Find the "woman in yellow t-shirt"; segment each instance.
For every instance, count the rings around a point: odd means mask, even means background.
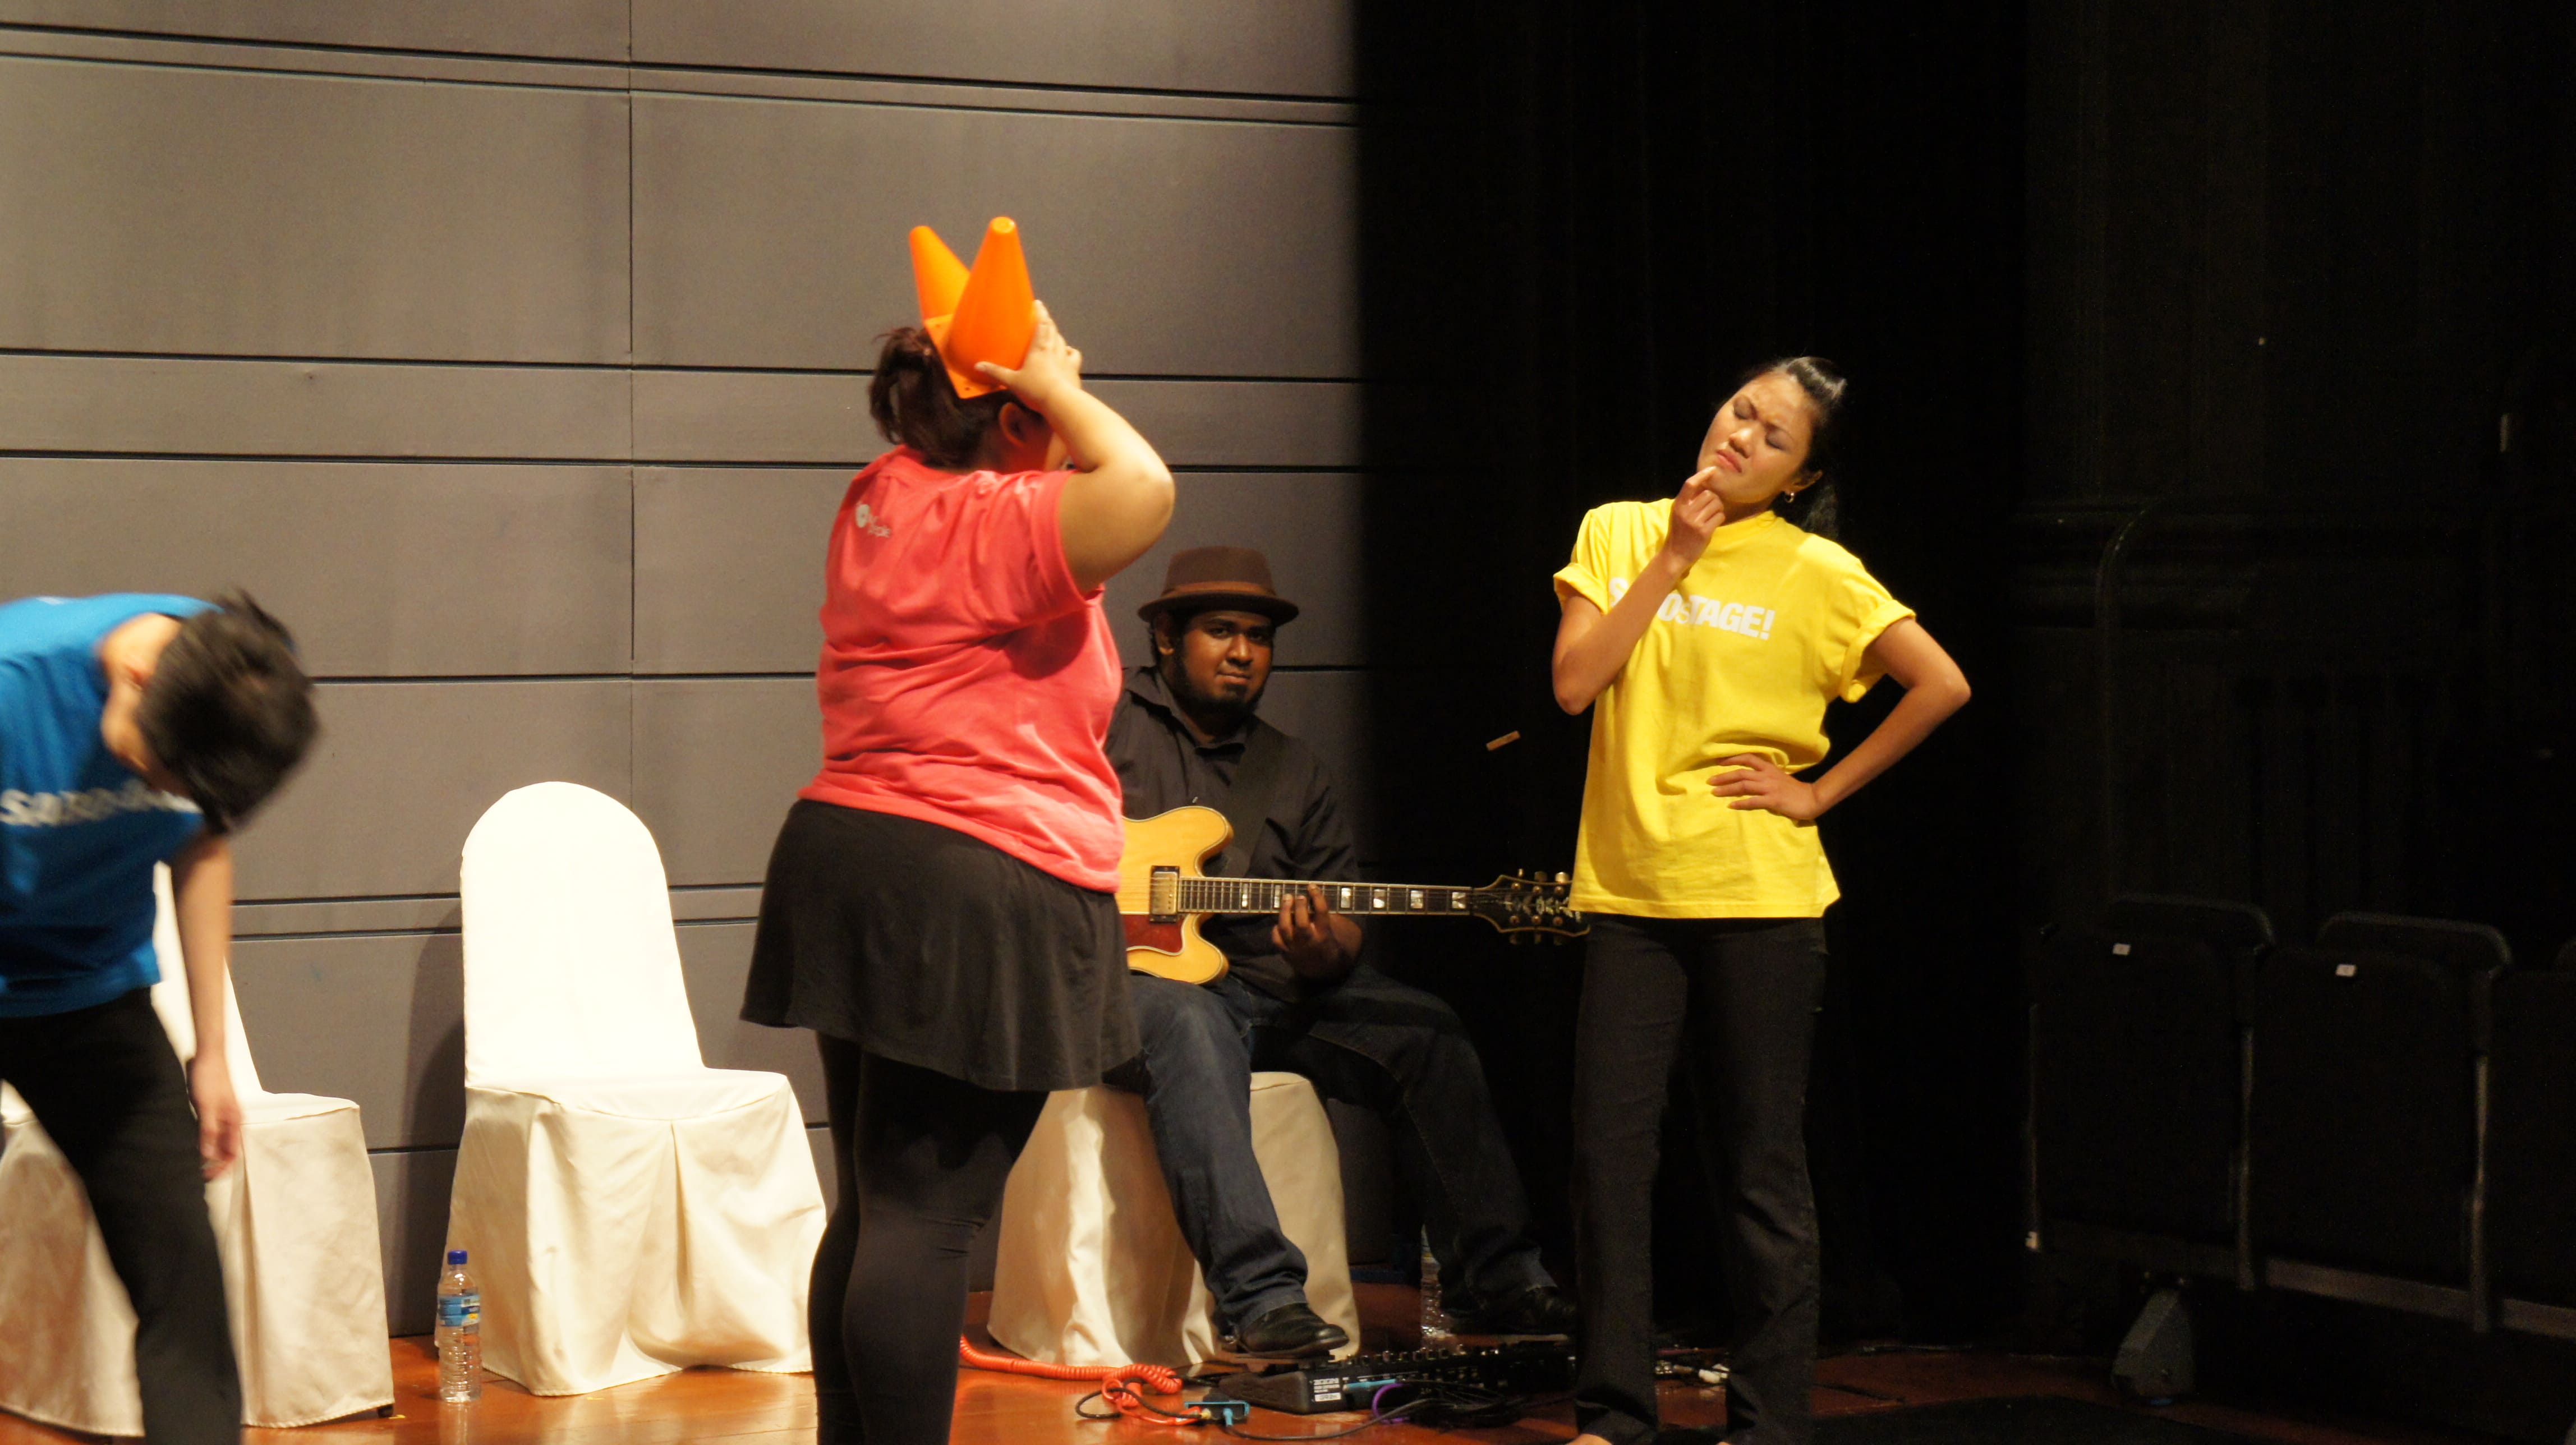
[[[1846,384],[1827,361],[1803,356],[1755,370],[1716,414],[1700,446],[1698,468],[1669,501],[1613,503],[1586,514],[1569,564],[1554,578],[1563,610],[1552,661],[1556,697],[1569,713],[1595,709],[1572,902],[1593,918],[1579,1022],[1575,1113],[1578,1249],[1586,1329],[1578,1387],[1579,1445],[1632,1445],[1657,1431],[1651,1344],[1650,1202],[1668,1074],[1683,1056],[1725,1220],[1721,1249],[1738,1328],[1728,1392],[1728,1441],[1806,1445],[1818,1317],[1817,1235],[1802,1132],[1812,1021],[1824,984],[1823,910],[1839,896],[1812,822],[1907,753],[1970,696],[1954,661],[1850,553],[1831,541],[1830,444]],[[1822,716],[1834,697],[1856,700],[1883,674],[1907,694],[1871,735],[1820,778],[1798,777],[1827,753]]]

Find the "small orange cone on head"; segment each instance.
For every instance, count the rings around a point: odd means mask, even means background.
[[[927,225],[914,227],[909,236],[920,306],[926,327],[937,335],[944,332],[968,280],[969,270]]]
[[[982,360],[1013,369],[1024,363],[1036,326],[1034,296],[1017,227],[1009,218],[992,220],[970,272],[928,226],[916,226],[909,235],[924,328],[939,351],[958,396],[967,399],[1002,389],[974,368]]]

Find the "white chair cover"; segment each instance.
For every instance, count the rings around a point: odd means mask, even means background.
[[[550,782],[510,792],[485,814],[465,843],[462,878],[467,1110],[447,1229],[450,1246],[465,1248],[483,1299],[481,1335],[486,1367],[546,1396],[603,1389],[703,1363],[779,1373],[810,1369],[804,1302],[825,1213],[801,1112],[783,1075],[704,1068],[684,987],[664,872],[650,832],[620,803],[584,786]]]
[[[389,1405],[394,1399],[373,1180],[359,1109],[347,1100],[263,1090],[228,980],[227,1050],[245,1118],[241,1159],[206,1191],[223,1265],[232,1329],[244,1390],[244,1424],[295,1427]],[[0,1406],[58,1426],[108,1435],[140,1436],[143,1428],[133,1349],[134,1313],[109,1260],[76,1175],[14,1090],[0,1088],[0,1125],[7,1133],[0,1166]],[[194,1057],[195,1039],[165,868],[155,881],[161,905],[156,937],[163,976],[151,997],[181,1059]]]
[[[1035,1361],[1088,1366],[1135,1362],[1192,1365],[1213,1355],[1221,1339],[1213,1299],[1177,1225],[1141,1098],[1106,1086],[1052,1094],[1006,1186],[989,1329],[996,1341]],[[1252,1075],[1251,1102],[1255,1151],[1284,1231],[1307,1257],[1307,1301],[1320,1316],[1342,1327],[1353,1342],[1339,1354],[1356,1354],[1361,1328],[1350,1278],[1338,1154],[1328,1115],[1307,1078],[1267,1071]]]

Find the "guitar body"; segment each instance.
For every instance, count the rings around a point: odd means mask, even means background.
[[[1203,866],[1229,843],[1232,829],[1222,814],[1204,806],[1183,806],[1145,820],[1126,820],[1118,897],[1125,932],[1128,968],[1185,983],[1205,985],[1226,974],[1229,964],[1221,950],[1201,937],[1199,913],[1159,921],[1153,914],[1150,889],[1156,868],[1177,869],[1182,878],[1204,877]]]
[[[1566,904],[1568,880],[1513,874],[1480,888],[1366,882],[1209,877],[1203,867],[1229,843],[1232,827],[1218,811],[1192,804],[1143,820],[1126,819],[1118,895],[1129,969],[1185,983],[1206,984],[1225,976],[1230,964],[1220,949],[1202,938],[1200,918],[1212,913],[1243,918],[1276,914],[1287,902],[1312,891],[1334,913],[1363,918],[1422,917],[1480,918],[1514,942],[1581,936],[1590,925]]]

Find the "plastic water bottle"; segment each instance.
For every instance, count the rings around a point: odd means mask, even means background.
[[[453,1248],[446,1253],[444,1270],[438,1284],[435,1340],[439,1359],[439,1399],[450,1403],[475,1400],[480,1395],[479,1364],[480,1295],[476,1285],[465,1269],[469,1252]]]
[[[1427,1228],[1422,1234],[1420,1265],[1420,1349],[1448,1351],[1457,1347],[1453,1319],[1443,1305],[1440,1266],[1436,1259]]]

